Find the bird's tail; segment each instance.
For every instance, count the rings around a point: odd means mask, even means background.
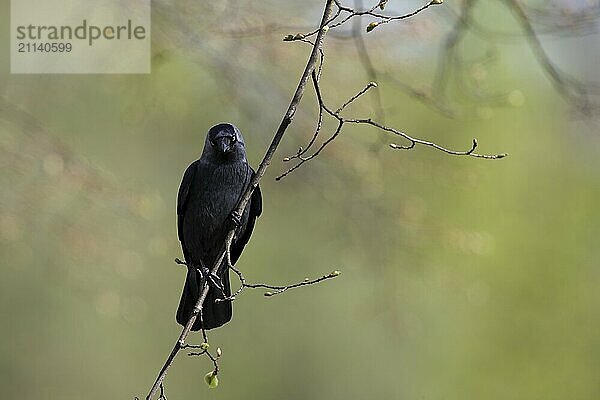
[[[219,327],[230,321],[232,317],[232,306],[231,301],[224,301],[218,302],[215,300],[224,298],[223,293],[218,289],[211,285],[207,295],[203,303],[202,314],[202,322],[199,315],[192,328],[193,331],[197,331],[203,328],[207,330]],[[196,269],[188,268],[188,272],[177,312],[176,318],[178,323],[185,326],[189,319],[201,293],[201,288],[204,284],[200,274]],[[226,297],[231,295],[229,272],[228,270],[222,274],[221,283]]]

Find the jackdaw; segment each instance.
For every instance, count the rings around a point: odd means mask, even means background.
[[[204,282],[207,278],[210,287],[202,309],[202,322],[198,316],[191,330],[218,328],[232,319],[232,308],[231,301],[215,301],[231,295],[229,273],[226,262],[222,263],[215,277],[208,274],[219,256],[227,234],[230,229],[235,228],[235,235],[231,247],[231,261],[235,265],[252,233],[256,219],[262,213],[262,200],[260,188],[256,187],[241,217],[232,213],[248,187],[254,171],[247,162],[243,137],[237,127],[229,123],[221,123],[210,128],[206,137],[202,155],[186,169],[179,189],[177,203],[178,233],[188,270],[176,317],[178,323],[182,325],[186,324],[201,293]]]

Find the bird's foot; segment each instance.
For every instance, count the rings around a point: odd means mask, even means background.
[[[206,269],[206,268],[203,263],[201,263],[197,264],[191,261],[187,261],[183,263],[186,265],[188,269],[189,270],[193,271],[194,270],[200,273],[201,277],[203,277],[203,270]]]
[[[236,229],[240,227],[241,225],[241,215],[235,211],[232,211],[229,215],[227,220],[228,226],[231,229]]]
[[[221,280],[221,278],[215,274],[213,274],[211,273],[208,277],[209,280],[213,286],[217,288],[220,292],[223,292],[223,286]]]
[[[214,273],[211,272],[208,268],[203,266],[204,267],[199,268],[199,269],[202,279],[207,279],[210,283],[210,284],[218,289],[218,290],[222,292],[223,290],[222,282],[220,277]]]
[[[202,265],[198,268],[197,268],[200,273],[202,279],[204,279],[210,275],[210,270],[206,267]]]

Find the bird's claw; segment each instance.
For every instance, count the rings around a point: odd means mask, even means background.
[[[200,273],[202,279],[203,279],[210,275],[210,271],[207,267],[203,266],[201,266],[198,270]]]
[[[211,273],[208,277],[208,278],[212,285],[218,289],[221,293],[223,290],[223,286],[221,282],[221,278],[216,275]]]
[[[239,228],[241,225],[241,215],[235,211],[232,211],[228,218],[229,225],[233,228]]]
[[[204,267],[198,268],[202,279],[206,279],[215,287],[220,291],[223,291],[223,287],[221,282],[221,278],[217,275],[216,274],[211,272],[208,268],[203,266]]]

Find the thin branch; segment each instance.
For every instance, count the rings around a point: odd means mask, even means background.
[[[311,285],[339,276],[341,272],[337,270],[331,272],[318,278],[313,279],[305,278],[303,281],[292,284],[284,285],[276,285],[260,283],[248,284],[242,272],[234,267],[230,267],[237,275],[241,284],[239,289],[227,299],[223,299],[220,301],[229,300],[235,300],[236,296],[240,294],[245,288],[254,289],[261,288],[274,290],[274,292],[268,291],[264,293],[264,296],[268,297],[285,292],[287,290],[304,286]]]
[[[279,294],[291,289],[314,284],[339,276],[341,272],[336,270],[328,274],[315,279],[306,278],[302,281],[297,283],[281,286],[276,285],[260,284],[245,284],[244,286],[248,288],[262,288],[275,290],[272,292],[268,291],[263,294],[268,297]]]
[[[397,16],[389,16],[381,15],[373,13],[369,13],[367,14],[381,19],[380,21],[369,24],[367,28],[367,32],[369,32],[377,27],[377,26],[400,20],[406,19],[412,17],[421,12],[429,8],[430,6],[440,4],[440,2],[435,0],[431,0],[426,4],[412,12],[403,15]]]
[[[306,156],[298,154],[284,158],[284,161],[299,160],[296,164],[275,178],[278,181],[284,178],[299,168],[307,162],[318,156],[324,148],[336,139],[341,132],[344,124],[367,124],[386,132],[389,132],[401,137],[410,143],[407,145],[399,145],[392,142],[389,146],[394,149],[410,150],[419,145],[433,148],[450,155],[465,156],[492,160],[499,159],[506,157],[507,153],[491,154],[484,154],[474,153],[478,145],[476,138],[473,139],[471,149],[464,151],[452,150],[430,141],[416,138],[394,128],[384,125],[369,118],[348,118],[341,116],[341,112],[351,103],[359,98],[363,95],[371,88],[376,88],[378,84],[371,82],[364,88],[354,95],[335,111],[332,111],[326,104],[321,93],[319,81],[315,73],[313,71],[312,80],[316,94],[320,113],[326,113],[338,121],[337,127],[331,136],[323,142],[313,154]]]
[[[300,147],[295,155],[288,157],[284,158],[284,161],[289,161],[295,158],[299,158],[307,152],[312,146],[315,142],[321,130],[322,126],[323,118],[323,114],[322,109],[319,109],[318,117],[316,126],[315,131],[311,139],[308,144],[304,148]],[[323,48],[319,48],[319,60],[318,67],[311,73],[316,76],[316,80],[320,79],[322,71],[324,60],[324,53],[322,49]],[[314,45],[310,40],[304,39],[301,41],[307,43]]]
[[[379,25],[402,20],[407,19],[416,15],[427,9],[433,5],[441,4],[441,0],[430,0],[424,5],[413,11],[406,14],[398,15],[386,15],[374,11],[378,8],[384,9],[385,2],[381,1],[370,8],[365,10],[361,10],[343,5],[339,0],[334,0],[335,4],[337,8],[334,16],[329,19],[326,24],[327,30],[339,27],[356,17],[369,16],[378,20],[369,24],[366,29],[369,32]],[[286,35],[283,41],[295,41],[305,39],[314,36],[320,30],[318,29],[305,33],[298,33],[294,35]]]
[[[372,81],[368,83],[365,87],[356,94],[353,96],[337,109],[334,114],[338,114],[346,108],[350,104],[361,96],[371,88],[375,88],[377,87],[377,83]]]
[[[350,123],[363,124],[367,124],[388,132],[390,132],[405,139],[409,142],[409,146],[404,146],[393,143],[389,144],[392,149],[408,150],[412,149],[417,145],[427,146],[443,152],[450,155],[467,156],[486,159],[500,159],[506,157],[508,153],[490,154],[492,155],[484,154],[479,154],[474,152],[478,145],[477,139],[475,137],[472,141],[472,145],[470,149],[465,151],[458,151],[449,149],[432,142],[416,138],[396,129],[382,125],[370,119],[349,119],[344,121]]]
[[[240,288],[230,296],[224,296],[224,298],[215,300],[218,302],[229,301],[234,301],[239,294],[246,288],[254,289],[257,288],[263,288],[276,290],[276,293],[266,292],[264,296],[269,296],[281,293],[290,289],[318,283],[325,280],[337,277],[342,273],[337,270],[330,272],[330,273],[319,278],[313,279],[306,278],[302,281],[297,283],[285,285],[277,285],[261,283],[257,283],[251,284],[247,282],[242,272],[231,263],[229,250],[227,257],[228,268],[234,272],[238,277],[240,281]],[[181,348],[203,348],[202,345],[192,345],[186,344]],[[185,262],[176,257],[175,262],[180,265],[189,265]],[[204,338],[204,344],[209,342],[203,329],[202,331]],[[200,312],[200,317],[202,316],[202,312]],[[201,354],[193,354],[197,356]]]

